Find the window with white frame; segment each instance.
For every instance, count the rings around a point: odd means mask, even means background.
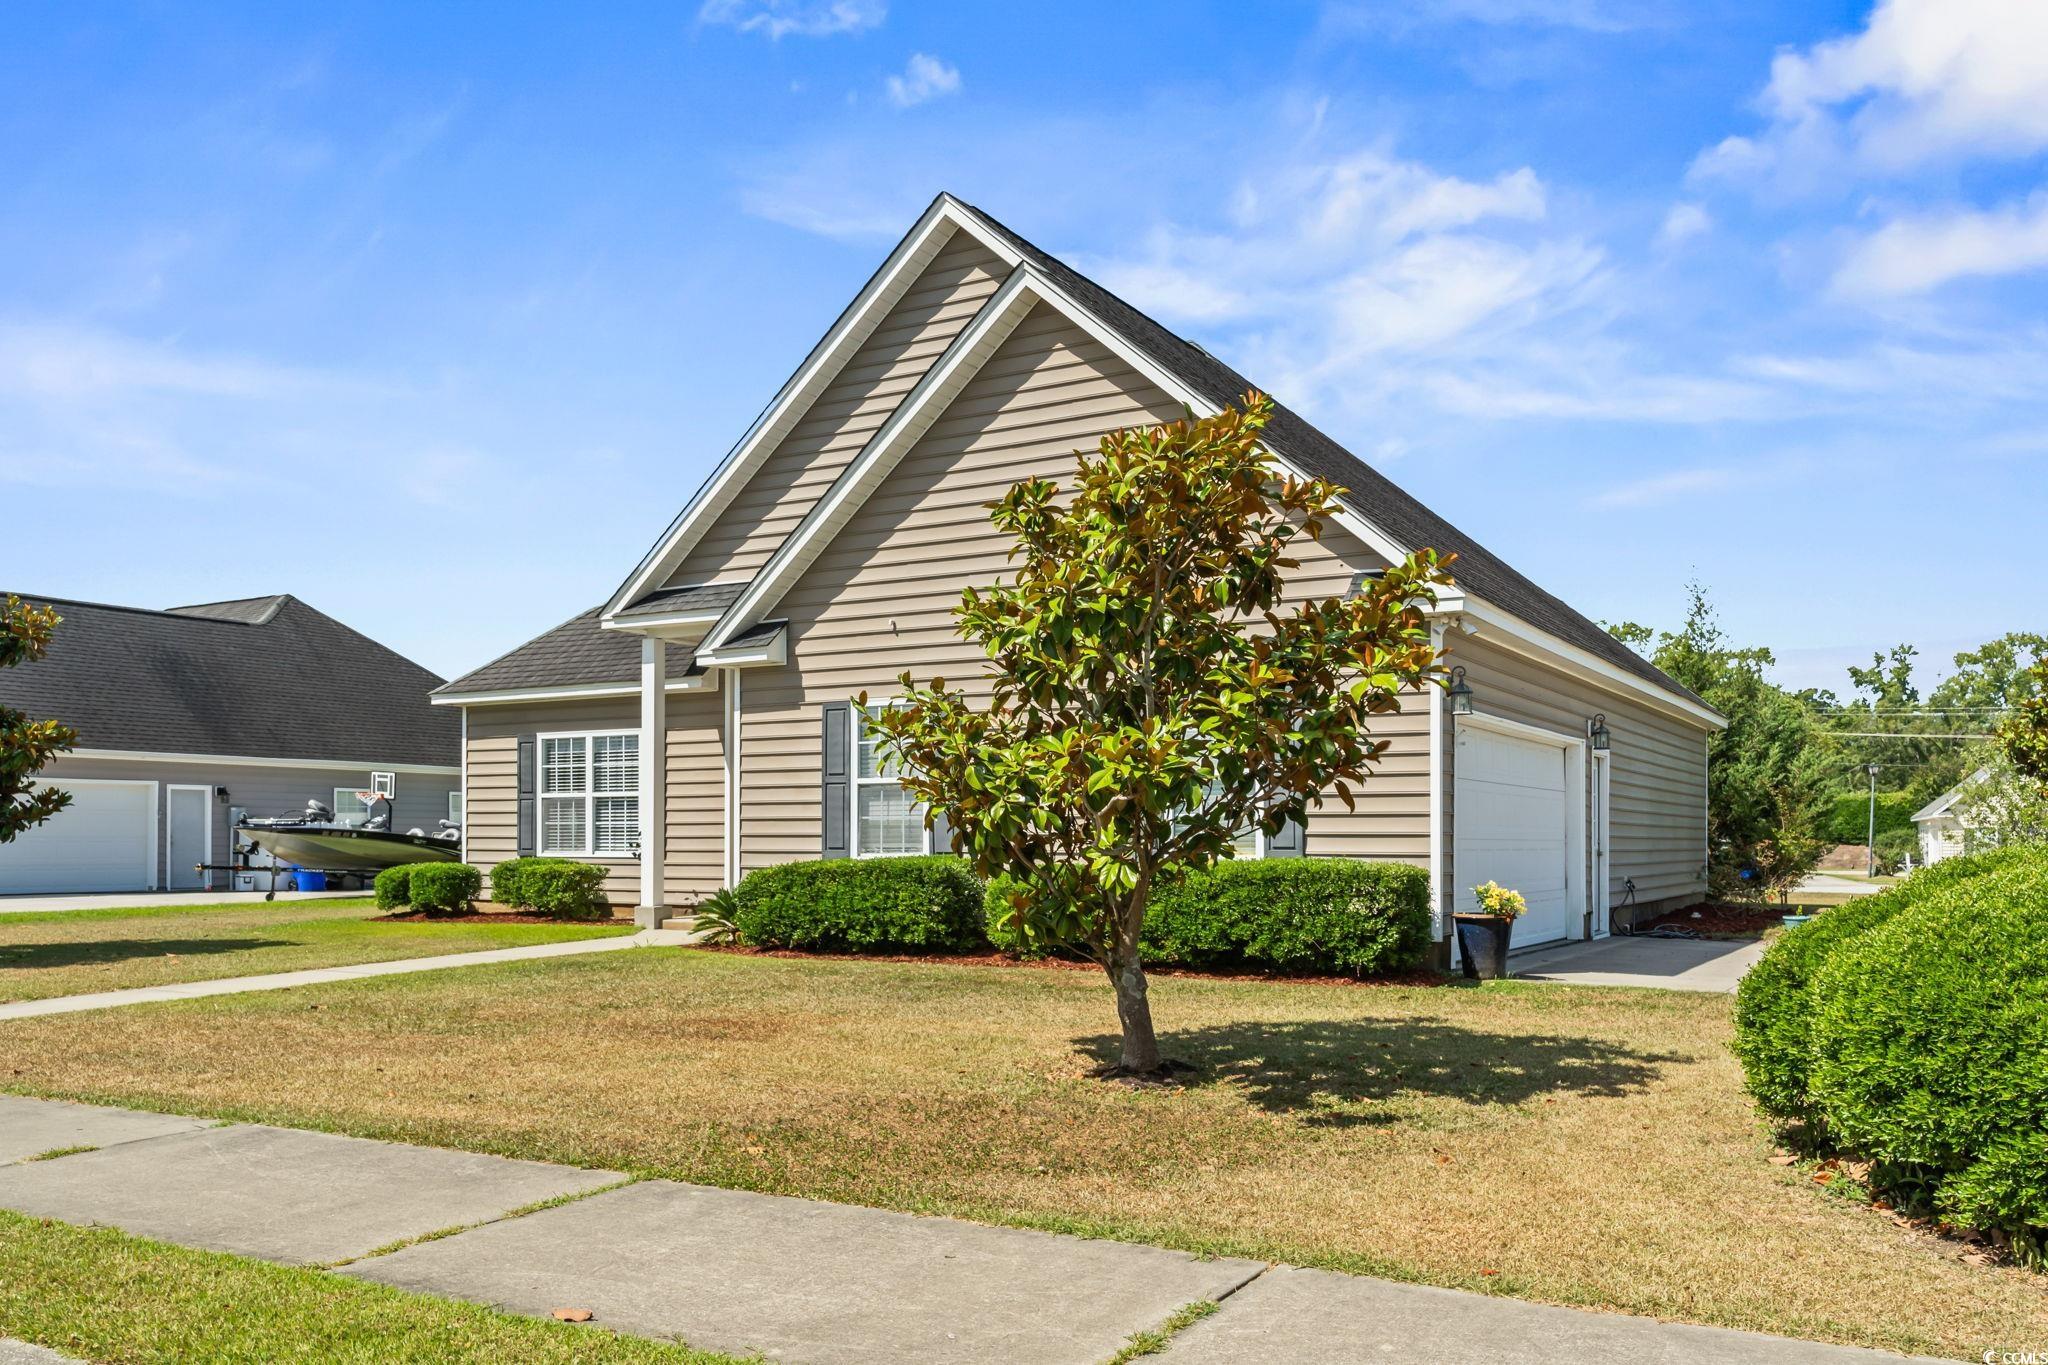
[[[1255,824],[1233,832],[1229,842],[1238,859],[1255,859],[1264,857],[1264,837]],[[1212,783],[1205,789],[1203,803],[1214,799],[1220,784]],[[1182,821],[1176,820],[1177,827]]]
[[[338,787],[333,790],[332,809],[337,823],[352,827],[358,827],[364,824],[370,816],[372,794],[362,789],[353,787],[345,788]]]
[[[878,857],[929,853],[929,833],[924,825],[925,809],[899,782],[896,772],[879,751],[876,733],[869,724],[867,713],[861,713],[855,730],[853,763],[854,785],[853,856]]]
[[[584,856],[631,853],[638,841],[639,736],[637,732],[539,735],[539,853],[551,855]]]
[[[463,819],[464,799],[464,792],[457,790],[448,792],[447,798],[448,820],[453,823],[461,823]]]

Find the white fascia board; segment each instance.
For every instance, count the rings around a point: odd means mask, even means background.
[[[602,683],[593,684],[434,695],[431,704],[446,706],[470,706],[639,696],[640,688],[636,683]],[[669,680],[664,688],[666,692],[715,691],[718,686],[715,673],[708,672]]]
[[[781,597],[979,369],[1041,298],[1033,271],[1019,265],[983,305],[770,558],[706,638],[699,656],[708,662],[728,639],[769,615]]]
[[[1505,648],[1669,714],[1677,715],[1711,730],[1727,729],[1727,720],[1709,708],[1655,684],[1480,599],[1467,596],[1461,614],[1477,628],[1476,634]]]
[[[81,748],[66,751],[56,757],[60,759],[87,759],[176,764],[375,771],[435,775],[452,775],[461,773],[461,764],[440,765],[396,763],[381,761],[350,761],[100,749]]]
[[[636,616],[607,619],[600,622],[601,629],[637,634],[654,634],[661,630],[696,625],[708,626],[717,622],[723,612],[711,611],[654,616]]]
[[[843,368],[955,231],[966,230],[1012,268],[1019,259],[1015,250],[997,238],[947,194],[935,200],[751,426],[606,605],[599,618],[606,620],[661,583],[696,543],[704,529],[722,515],[775,446]]]
[[[1219,407],[1191,390],[1183,381],[1065,292],[1032,271],[1034,287],[1041,297],[1153,384],[1201,417],[1215,415]],[[1391,563],[1404,560],[1410,551],[1352,506],[1340,500],[1333,520]],[[1310,477],[1281,453],[1268,447],[1268,451],[1287,474],[1299,481]]]

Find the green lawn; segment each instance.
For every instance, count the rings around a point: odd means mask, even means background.
[[[279,1266],[230,1255],[175,1247],[104,1229],[81,1228],[0,1211],[0,1337],[12,1336],[94,1361],[253,1365],[285,1359],[385,1365],[443,1365],[448,1362],[619,1363],[658,1365],[730,1365],[734,1358],[616,1334],[596,1326],[573,1326],[405,1292],[316,1270]]]
[[[377,922],[379,913],[367,899],[315,902],[179,906],[0,915],[0,1002],[37,999],[109,990],[555,942],[631,932],[631,925]]]
[[[471,969],[113,1011],[92,1020],[34,1019],[0,1024],[0,1088],[293,1125],[1376,1274],[1524,1298],[1970,1359],[1987,1349],[2038,1346],[2048,1313],[2048,1279],[2010,1268],[1964,1264],[1956,1246],[1918,1234],[1767,1159],[1771,1150],[1727,1049],[1732,1001],[1719,996],[1522,983],[1388,987],[1158,979],[1154,1000],[1167,1052],[1201,1067],[1195,1085],[1137,1091],[1086,1077],[1114,1048],[1112,999],[1097,973],[1068,970],[766,958],[667,949]]]

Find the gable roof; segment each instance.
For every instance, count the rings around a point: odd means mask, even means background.
[[[45,659],[0,672],[0,702],[75,727],[80,750],[138,751],[374,764],[459,765],[459,721],[431,706],[428,694],[440,677],[287,594],[159,610],[126,607],[19,593],[25,601],[54,607],[62,618]]]
[[[1916,823],[1938,818],[1947,814],[1961,796],[1973,785],[1988,779],[1989,769],[1980,767],[1946,792],[1936,798],[1909,818]]]
[[[436,689],[436,695],[491,693],[543,688],[578,688],[635,682],[639,676],[642,636],[602,628],[601,605],[585,611],[474,670]],[[668,646],[668,676],[678,678],[693,670],[694,664],[690,649]]]

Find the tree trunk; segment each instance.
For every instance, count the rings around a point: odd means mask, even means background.
[[[1122,1049],[1119,1068],[1125,1074],[1146,1075],[1158,1071],[1162,1064],[1149,1005],[1147,981],[1140,961],[1135,952],[1108,968],[1115,992],[1122,1033]]]

